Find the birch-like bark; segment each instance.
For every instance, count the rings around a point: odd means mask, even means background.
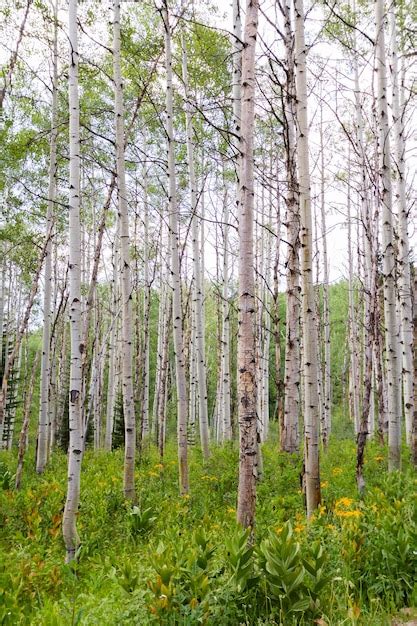
[[[349,293],[348,297],[349,341],[350,364],[349,388],[351,400],[351,408],[354,426],[354,431],[357,436],[360,428],[360,405],[359,390],[357,385],[359,364],[358,361],[358,349],[357,345],[358,341],[357,325],[355,305],[355,286],[353,264],[352,224],[351,207],[351,187],[349,179],[350,177],[350,155],[349,153],[347,194],[347,219],[348,241],[348,287]]]
[[[160,383],[162,368],[162,358],[164,322],[164,301],[166,288],[164,276],[164,267],[163,244],[162,238],[163,232],[163,224],[161,218],[160,236],[159,259],[160,268],[159,269],[159,286],[158,323],[157,347],[155,377],[155,381],[152,410],[152,435],[156,437],[156,441],[157,443],[158,421],[158,411],[161,387]]]
[[[396,341],[397,327],[395,278],[395,259],[393,217],[392,212],[393,205],[392,200],[390,141],[387,99],[387,66],[385,48],[385,20],[383,0],[375,0],[376,39],[377,102],[378,110],[378,131],[379,173],[381,180],[381,187],[380,200],[382,207],[382,245],[384,300],[385,352],[386,372],[388,387],[388,431],[389,471],[399,468],[401,455],[400,444],[401,408],[398,404],[398,396],[399,364],[397,356]]]
[[[285,119],[284,136],[287,187],[286,202],[287,211],[286,215],[288,250],[286,262],[287,270],[285,366],[284,378],[285,394],[283,428],[280,434],[280,444],[282,450],[292,453],[297,452],[299,448],[300,361],[300,339],[299,335],[300,303],[300,271],[299,262],[300,240],[300,214],[296,160],[296,130],[295,126],[296,112],[294,49],[294,38],[291,20],[291,13],[290,0],[286,0],[282,5],[284,13],[287,79],[284,103],[284,113]]]
[[[133,385],[132,346],[132,290],[129,245],[129,226],[126,187],[125,164],[124,114],[123,95],[123,83],[121,75],[120,0],[115,0],[114,5],[113,38],[113,68],[115,89],[114,93],[115,101],[116,170],[117,174],[118,204],[118,213],[120,240],[120,268],[122,311],[122,375],[123,409],[125,428],[124,488],[124,494],[127,499],[134,500],[135,496],[135,471],[136,430]]]
[[[229,212],[227,186],[225,186],[223,201],[223,274],[222,297],[222,339],[221,343],[222,347],[221,354],[222,361],[221,366],[222,394],[222,409],[221,413],[223,420],[223,424],[222,439],[229,442],[232,438],[231,407],[231,384],[230,361],[230,315],[229,292]]]
[[[247,0],[242,61],[242,99],[240,151],[241,155],[239,207],[239,287],[238,306],[239,310],[238,347],[238,413],[240,437],[239,476],[238,494],[237,521],[245,527],[253,527],[255,518],[256,488],[258,453],[256,373],[255,316],[255,293],[253,239],[254,185],[254,152],[253,148],[254,134],[255,78],[255,52],[257,35],[259,2],[255,0]]]
[[[319,411],[317,357],[317,337],[315,325],[315,308],[312,266],[312,227],[309,152],[307,106],[306,49],[304,33],[304,13],[303,0],[294,0],[295,18],[295,55],[297,106],[297,149],[301,229],[300,233],[301,245],[302,309],[303,345],[304,409],[304,420],[305,436],[304,449],[307,516],[311,516],[320,503],[319,438],[319,429],[318,425]]]
[[[413,279],[413,368],[414,380],[417,380],[417,273],[415,273]],[[413,416],[411,432],[411,459],[414,467],[417,467],[417,383],[414,386],[414,395]]]
[[[69,407],[69,440],[67,494],[63,517],[63,534],[66,550],[66,562],[72,561],[76,556],[76,552],[80,543],[76,525],[79,504],[81,471],[81,466],[84,448],[84,436],[81,405],[81,388],[82,356],[84,349],[82,342],[81,315],[81,251],[80,247],[81,237],[80,214],[80,152],[78,70],[79,64],[77,22],[77,0],[69,0],[69,41],[70,51],[69,74],[69,132],[70,136],[69,157],[69,186],[70,190],[69,205],[69,312],[71,344]]]
[[[398,255],[397,259],[398,275],[398,289],[400,309],[401,331],[402,365],[405,422],[407,443],[410,443],[414,408],[413,369],[413,332],[412,309],[412,295],[410,271],[410,249],[408,231],[408,214],[406,196],[404,118],[405,114],[403,77],[404,78],[404,65],[399,71],[397,36],[397,19],[395,3],[393,3],[390,10],[391,38],[391,66],[392,102],[392,129],[394,137],[396,184],[396,198],[398,221]],[[401,80],[399,85],[399,76]]]
[[[239,176],[239,161],[240,157],[239,150],[239,145],[241,133],[241,126],[242,104],[241,96],[242,84],[242,29],[240,5],[240,0],[233,0],[232,10],[233,14],[233,36],[232,40],[233,50],[233,63],[232,94],[232,129],[233,133],[232,138],[232,144],[235,149],[235,163],[237,176]],[[237,194],[239,190],[237,184]]]
[[[46,220],[47,232],[51,233],[47,246],[45,259],[44,280],[43,317],[42,350],[40,385],[40,404],[38,430],[38,438],[36,468],[37,473],[43,473],[47,461],[48,453],[49,409],[48,405],[50,380],[50,338],[51,316],[52,269],[52,234],[53,230],[56,190],[57,160],[57,136],[58,132],[57,119],[58,89],[58,77],[57,22],[57,1],[54,7],[54,32],[53,57],[52,103],[50,149],[49,176],[48,201]]]
[[[172,322],[172,299],[171,294],[166,285],[163,303],[162,324],[162,341],[160,373],[160,377],[158,401],[158,412],[157,416],[158,426],[158,448],[161,459],[163,458],[165,449],[166,426],[167,416],[167,400],[169,369],[169,351],[170,333],[169,329]]]
[[[325,179],[324,156],[323,127],[323,108],[321,108],[320,123],[320,148],[321,152],[320,175],[320,202],[321,224],[322,247],[323,259],[323,320],[324,342],[324,380],[323,389],[324,431],[322,432],[323,446],[327,446],[331,428],[331,369],[330,320],[329,297],[329,267],[327,249],[326,214],[325,197]]]
[[[193,292],[195,323],[195,350],[198,390],[199,412],[200,440],[204,459],[208,458],[210,453],[209,446],[209,432],[207,398],[207,384],[205,363],[203,313],[202,275],[201,275],[199,230],[198,226],[196,182],[194,163],[194,146],[192,114],[188,82],[187,57],[184,39],[182,39],[182,69],[186,103],[186,117],[187,151],[192,219],[193,269]]]
[[[173,124],[173,96],[172,73],[171,32],[168,11],[168,1],[164,0],[162,11],[165,32],[166,74],[166,132],[168,144],[169,222],[171,257],[171,274],[173,298],[172,303],[172,311],[177,397],[177,430],[180,491],[181,495],[187,494],[189,490],[187,438],[187,393],[185,372],[181,294],[180,259],[180,247],[175,166],[175,146]]]
[[[111,306],[111,320],[110,318],[111,329],[109,343],[109,365],[107,395],[106,416],[105,439],[104,448],[109,451],[112,449],[112,441],[114,425],[114,415],[117,391],[116,382],[116,369],[118,348],[118,344],[117,340],[119,324],[119,291],[118,287],[119,263],[119,243],[118,230],[117,228],[113,248],[113,272],[112,283]]]
[[[150,318],[151,296],[151,288],[149,266],[149,216],[147,171],[144,165],[143,172],[144,198],[144,252],[143,256],[144,264],[144,295],[143,310],[144,314],[143,333],[143,371],[141,401],[141,442],[147,439],[150,431],[149,416],[149,393],[150,371]]]

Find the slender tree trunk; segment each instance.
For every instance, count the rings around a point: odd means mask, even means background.
[[[297,140],[297,151],[299,182],[301,229],[300,235],[301,243],[302,310],[303,342],[304,406],[304,419],[305,437],[304,448],[307,515],[311,516],[320,503],[319,439],[318,432],[319,407],[317,359],[317,336],[315,326],[315,307],[312,268],[312,225],[309,156],[307,105],[306,48],[304,37],[304,13],[303,0],[294,0],[295,18],[295,51],[298,135]]]
[[[51,306],[52,270],[52,240],[49,239],[46,251],[44,274],[45,278],[43,308],[44,318],[42,341],[42,351],[40,385],[40,404],[36,469],[39,474],[43,472],[47,461],[48,451],[48,426],[49,422],[48,401],[48,396],[50,380],[50,340]],[[57,135],[58,131],[57,122],[58,77],[57,34],[57,3],[54,8],[54,29],[53,62],[52,99],[49,180],[47,217],[47,232],[52,233],[54,218],[54,205],[56,193],[57,145]]]
[[[386,60],[385,47],[385,20],[383,0],[375,0],[376,40],[377,97],[378,113],[379,164],[381,181],[381,193],[380,200],[382,207],[382,247],[383,269],[384,299],[385,355],[388,390],[388,427],[389,471],[400,468],[401,444],[400,432],[401,420],[401,408],[398,404],[398,392],[399,366],[396,345],[397,324],[396,307],[394,234],[392,208],[391,161],[387,98]]]
[[[241,154],[239,213],[239,305],[238,354],[238,413],[240,436],[240,452],[237,521],[245,527],[253,527],[255,519],[256,487],[258,453],[256,373],[255,368],[256,353],[255,338],[255,294],[253,244],[254,178],[254,155],[253,151],[255,90],[255,53],[258,23],[259,0],[247,0],[242,61],[242,93],[241,138],[240,144]]]
[[[116,160],[118,199],[118,211],[120,242],[120,267],[122,310],[122,373],[123,407],[125,431],[124,490],[125,497],[130,500],[135,500],[135,471],[136,430],[133,385],[132,344],[132,290],[129,245],[129,227],[125,173],[125,164],[124,147],[125,143],[124,132],[123,84],[121,75],[120,40],[120,0],[115,0],[114,5],[113,40],[113,66],[115,89],[115,123],[116,145]]]
[[[296,110],[294,51],[294,38],[291,20],[291,9],[289,0],[283,3],[285,29],[285,37],[287,76],[285,97],[283,106],[285,119],[284,136],[287,186],[286,205],[287,209],[286,222],[287,228],[288,250],[286,263],[287,271],[285,364],[284,380],[285,394],[283,428],[281,434],[281,449],[291,453],[297,452],[299,448],[300,357],[299,321],[300,317],[300,272],[299,261],[300,239],[300,212],[296,160],[296,130],[295,126]]]
[[[413,369],[414,381],[417,381],[417,273],[414,273],[413,284],[413,295],[414,299],[413,306]],[[414,394],[413,417],[411,433],[411,459],[414,467],[417,467],[417,384],[414,384]]]
[[[359,389],[357,385],[359,364],[358,361],[358,349],[357,345],[358,341],[357,325],[355,303],[355,286],[353,264],[352,224],[351,209],[351,190],[350,183],[348,180],[347,195],[347,218],[348,240],[348,284],[349,294],[348,298],[349,314],[349,341],[350,363],[350,384],[351,406],[353,416],[354,430],[355,434],[358,434],[360,429],[360,406]],[[348,170],[350,171],[350,160]]]
[[[23,469],[24,457],[27,449],[26,444],[28,433],[31,414],[33,393],[34,389],[40,354],[38,350],[35,356],[32,366],[32,370],[28,388],[27,387],[23,412],[23,421],[19,439],[18,454],[18,460],[15,479],[15,487],[16,491],[20,488]]]
[[[149,393],[150,371],[150,322],[151,300],[151,286],[149,268],[149,211],[147,191],[147,174],[146,167],[144,167],[143,177],[144,191],[144,285],[144,301],[143,305],[144,309],[143,350],[143,382],[141,400],[141,441],[147,440],[150,431],[149,416]]]
[[[200,437],[204,460],[209,457],[209,431],[207,401],[207,387],[205,363],[203,313],[203,304],[202,281],[200,258],[199,231],[198,224],[196,182],[194,163],[194,144],[192,115],[188,82],[187,59],[185,44],[182,39],[183,58],[182,62],[183,68],[183,80],[185,89],[186,109],[187,150],[191,201],[192,221],[193,265],[193,293],[195,320],[196,364],[198,388]]]
[[[390,12],[391,32],[391,51],[392,114],[393,120],[392,128],[394,135],[396,183],[396,197],[398,220],[398,278],[398,285],[401,326],[402,365],[404,393],[404,406],[407,443],[410,443],[414,408],[413,369],[413,336],[411,280],[410,273],[410,251],[408,231],[408,210],[406,198],[404,121],[405,110],[404,103],[404,87],[397,78],[404,76],[404,67],[401,72],[398,67],[397,24],[396,6],[393,2]]]
[[[80,491],[81,466],[84,448],[84,431],[82,422],[81,391],[82,356],[84,349],[81,332],[81,254],[80,245],[81,237],[80,214],[80,146],[79,121],[78,66],[77,0],[69,0],[69,43],[70,47],[69,86],[70,181],[69,214],[69,313],[71,340],[70,386],[69,397],[69,438],[67,494],[63,518],[63,533],[66,550],[66,561],[70,563],[75,557],[79,542],[76,524],[79,503]]]
[[[320,169],[320,202],[321,224],[322,247],[323,257],[323,320],[324,342],[324,374],[323,397],[324,419],[324,432],[322,433],[323,445],[327,446],[331,428],[331,368],[330,319],[329,296],[329,267],[327,249],[326,214],[325,197],[325,179],[324,156],[323,127],[323,109],[321,107],[320,126],[321,160]]]
[[[173,124],[173,104],[171,30],[169,22],[167,0],[165,0],[162,11],[165,30],[166,76],[167,83],[166,88],[166,131],[168,143],[169,211],[169,220],[171,255],[171,273],[173,297],[172,312],[175,360],[177,393],[177,429],[180,491],[181,495],[187,494],[189,490],[187,437],[187,393],[185,373],[181,295],[180,256],[180,239],[178,217],[175,165],[175,146]]]
[[[119,249],[118,232],[116,232],[113,248],[113,271],[111,301],[111,316],[110,323],[111,327],[109,343],[109,365],[107,394],[106,417],[105,440],[105,449],[109,451],[112,449],[112,441],[114,425],[114,415],[117,391],[116,382],[116,369],[118,349],[118,342],[117,342],[119,322],[119,311],[118,278],[119,272],[118,268],[119,264]]]
[[[223,274],[222,297],[222,339],[221,343],[222,347],[221,353],[222,361],[221,367],[222,381],[222,409],[221,414],[223,418],[223,426],[222,439],[229,442],[232,438],[231,407],[231,384],[230,361],[230,315],[229,292],[229,229],[228,225],[229,219],[228,195],[226,185],[223,200]]]

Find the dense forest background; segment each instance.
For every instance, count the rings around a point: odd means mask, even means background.
[[[0,0],[0,619],[2,624],[349,624],[397,624],[413,619],[417,600],[417,509],[415,499],[417,452],[417,276],[414,270],[416,138],[416,2],[271,0],[223,3],[173,0],[130,2]]]

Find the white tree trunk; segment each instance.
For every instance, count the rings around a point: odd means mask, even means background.
[[[232,437],[231,406],[231,384],[230,361],[230,315],[229,292],[229,212],[227,188],[225,188],[223,203],[223,273],[222,296],[222,324],[221,361],[222,409],[220,413],[222,424],[222,441],[230,441]]]
[[[81,387],[82,357],[83,349],[81,327],[81,254],[80,243],[81,239],[80,216],[80,147],[79,124],[78,67],[77,0],[69,0],[69,42],[70,48],[69,81],[70,178],[69,183],[70,192],[69,201],[69,311],[71,342],[70,386],[69,399],[69,427],[70,437],[68,455],[68,471],[67,494],[63,518],[63,533],[66,550],[66,561],[69,562],[75,558],[79,542],[76,524],[79,503],[80,491],[81,466],[84,448],[84,435],[81,406]]]
[[[401,408],[398,404],[398,384],[400,363],[398,362],[396,345],[397,339],[397,325],[396,306],[394,232],[392,210],[391,164],[389,124],[388,118],[385,37],[385,20],[383,0],[376,0],[375,5],[376,35],[377,102],[378,108],[378,139],[379,163],[381,182],[381,190],[380,201],[382,205],[382,244],[384,299],[385,356],[388,391],[388,429],[389,469],[393,470],[400,467],[400,444]]]
[[[48,400],[50,380],[50,330],[52,313],[51,308],[52,274],[52,237],[47,244],[45,260],[44,282],[43,317],[42,350],[40,384],[40,400],[38,430],[38,443],[37,448],[36,471],[42,473],[46,465],[48,453],[48,437],[49,413]],[[57,1],[54,7],[54,33],[53,56],[52,100],[49,175],[48,202],[46,220],[46,231],[52,234],[55,208],[57,164],[57,138],[58,130],[57,121],[58,87],[57,14],[58,7]]]
[[[412,308],[412,294],[410,270],[410,249],[408,231],[408,214],[406,196],[404,118],[405,113],[403,80],[404,76],[404,63],[400,72],[398,67],[397,22],[395,4],[393,3],[390,11],[391,33],[391,72],[392,94],[392,128],[394,136],[396,184],[396,199],[398,219],[398,289],[400,305],[401,335],[405,422],[407,443],[410,444],[413,418],[414,404],[413,371],[413,331]],[[399,76],[401,80],[399,85]]]
[[[255,514],[257,465],[258,461],[257,402],[256,378],[255,305],[254,258],[253,249],[254,175],[254,152],[253,148],[254,134],[255,84],[255,53],[258,23],[259,0],[247,0],[242,63],[242,93],[241,138],[240,144],[241,156],[239,208],[239,293],[238,306],[239,310],[238,351],[238,412],[240,439],[239,475],[237,521],[245,527],[253,527]]]
[[[129,245],[129,226],[126,190],[125,161],[124,148],[125,144],[124,127],[123,83],[121,73],[120,42],[120,0],[115,0],[114,5],[113,40],[113,66],[114,78],[116,154],[116,162],[118,197],[118,213],[120,240],[120,268],[122,311],[122,377],[123,405],[125,428],[124,492],[126,499],[135,500],[135,471],[136,429],[133,387],[132,344],[132,290]]]
[[[285,126],[285,149],[287,186],[286,203],[287,211],[286,215],[288,250],[286,263],[287,267],[285,367],[284,377],[285,399],[282,431],[280,435],[281,449],[291,453],[297,452],[299,448],[300,367],[300,270],[299,261],[300,239],[300,213],[297,174],[296,167],[296,135],[295,121],[296,117],[295,74],[293,46],[294,40],[291,19],[291,13],[290,0],[283,2],[284,18],[287,76],[286,91],[284,104]]]
[[[315,307],[312,268],[312,225],[309,156],[307,105],[306,48],[304,36],[304,13],[303,0],[294,0],[295,18],[295,51],[298,135],[297,140],[297,151],[299,182],[301,229],[300,235],[301,243],[302,310],[303,342],[304,411],[305,440],[304,445],[306,501],[307,507],[307,516],[311,516],[320,503],[319,442],[318,429],[319,409],[317,359],[317,332],[315,326]]]
[[[151,288],[149,268],[149,214],[147,182],[147,173],[146,166],[144,166],[143,176],[144,194],[144,253],[143,257],[144,261],[144,318],[143,341],[143,385],[141,397],[141,430],[142,440],[147,439],[150,431],[149,414],[149,393],[150,371],[150,321],[151,299]]]
[[[171,258],[171,274],[173,298],[172,312],[177,392],[177,426],[180,494],[186,494],[189,490],[188,465],[187,434],[187,395],[184,357],[180,267],[180,248],[175,165],[175,148],[173,124],[173,104],[171,30],[168,13],[167,0],[164,0],[163,11],[163,18],[165,30],[166,76],[167,83],[166,88],[166,131],[168,143],[169,211],[169,219]]]
[[[186,111],[187,152],[188,162],[190,193],[192,217],[193,268],[193,292],[195,323],[195,350],[198,388],[199,412],[200,438],[204,459],[209,458],[209,432],[207,398],[207,386],[205,362],[203,312],[202,276],[200,260],[199,221],[197,214],[197,204],[196,181],[194,163],[194,144],[192,115],[188,82],[187,57],[184,39],[182,39],[182,47],[183,53],[182,66],[184,87],[185,89]]]
[[[323,256],[323,319],[324,341],[324,374],[323,397],[324,419],[325,432],[322,435],[324,446],[327,445],[331,429],[331,366],[330,321],[329,294],[329,266],[327,248],[326,214],[325,197],[325,179],[324,156],[323,127],[323,108],[321,108],[320,126],[321,160],[320,177],[320,201],[321,223],[322,248]]]

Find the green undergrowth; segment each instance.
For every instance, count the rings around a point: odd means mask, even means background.
[[[81,499],[78,522],[82,544],[76,565],[65,565],[61,526],[65,495],[66,457],[56,452],[43,476],[35,475],[32,458],[27,459],[21,492],[13,491],[14,455],[3,454],[0,465],[0,623],[41,625],[196,624],[230,625],[249,624],[360,624],[376,626],[390,623],[387,616],[405,607],[417,605],[417,518],[416,475],[405,458],[402,473],[387,474],[386,450],[373,443],[367,447],[365,471],[367,487],[363,500],[358,498],[354,479],[355,445],[351,440],[333,440],[321,460],[322,506],[307,525],[300,483],[301,457],[280,454],[272,441],[263,447],[263,477],[258,486],[257,521],[252,543],[235,522],[238,453],[235,446],[215,447],[206,465],[197,449],[190,450],[190,497],[179,497],[175,445],[169,445],[162,463],[153,447],[145,451],[136,468],[137,500],[133,508],[122,496],[123,451],[84,454]]]

